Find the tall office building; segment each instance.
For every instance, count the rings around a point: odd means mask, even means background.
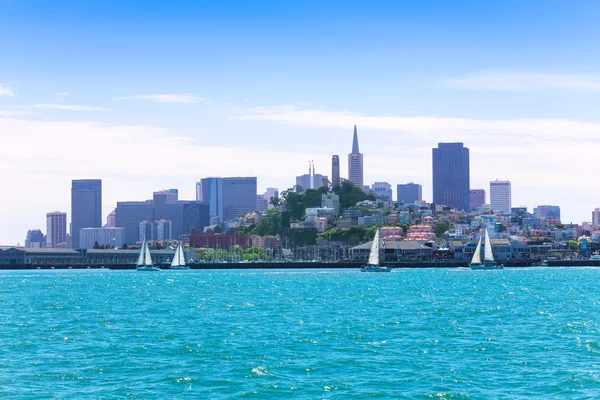
[[[595,208],[593,212],[592,213],[592,225],[595,227],[600,227],[600,208]]]
[[[471,189],[470,192],[470,200],[471,210],[476,210],[480,208],[485,204],[486,204],[486,191],[483,189]]]
[[[314,163],[311,162],[309,165],[309,169],[308,174],[301,175],[296,177],[296,185],[301,187],[305,190],[311,189],[315,190],[327,185],[326,184],[328,178],[327,176],[315,173]]]
[[[433,185],[433,202],[440,205],[443,205],[470,212],[470,180],[469,157],[469,149],[464,147],[462,143],[439,143],[437,148],[432,149]]]
[[[124,238],[125,232],[124,228],[108,228],[105,227],[101,228],[82,228],[80,231],[79,238],[80,248],[89,249],[93,248],[96,242],[100,246],[121,248],[124,243]]]
[[[154,228],[154,236],[155,234],[154,240],[163,241],[167,240],[172,239],[171,230],[172,232],[172,222],[167,220],[159,220],[153,222]]]
[[[118,202],[115,212],[115,221],[116,227],[120,227],[125,229],[125,233],[124,242],[129,245],[134,245],[140,240],[139,235],[139,224],[143,221],[152,221],[154,215],[153,204],[153,200],[148,200],[144,201],[138,201]]]
[[[387,199],[391,201],[392,199],[392,187],[389,183],[385,182],[375,182],[370,189],[375,195],[379,198]]]
[[[223,179],[219,177],[211,177],[202,179],[199,183],[199,190],[197,190],[197,195],[201,196],[196,199],[209,205],[209,212],[210,224],[220,224],[223,220]]]
[[[332,172],[331,187],[334,188],[340,186],[340,166],[339,155],[333,155],[332,158]]]
[[[172,202],[178,200],[178,189],[170,189],[168,190],[164,190],[153,193],[154,220],[159,220],[164,219],[164,210],[166,202]]]
[[[264,212],[264,211],[268,210],[269,205],[269,201],[263,196],[265,195],[257,195],[256,198],[256,211],[260,213]]]
[[[397,204],[413,204],[418,201],[422,201],[422,186],[411,182],[406,184],[397,184]]]
[[[112,212],[108,214],[105,227],[112,228],[116,226],[116,220],[115,222],[116,214],[114,209]]]
[[[356,186],[362,189],[363,187],[363,155],[359,151],[359,145],[358,143],[357,128],[355,124],[354,129],[352,152],[348,156],[348,177],[351,182]]]
[[[38,228],[33,230],[29,230],[26,237],[25,242],[25,248],[45,248],[45,237],[43,233]]]
[[[490,201],[491,209],[495,212],[507,214],[511,214],[511,184],[509,180],[501,181],[496,179],[496,180],[490,182]]]
[[[268,209],[270,209],[274,207],[272,200],[275,199],[279,198],[279,189],[277,188],[267,188],[265,194],[264,192],[263,196],[268,202]]]
[[[222,216],[224,221],[227,221],[256,210],[257,181],[257,177],[229,177],[227,178],[222,178],[222,195],[223,193],[222,202],[223,212]]]
[[[532,210],[534,214],[537,218],[551,219],[556,219],[560,221],[560,207],[551,205],[540,205]]]
[[[71,192],[71,226],[72,248],[79,248],[79,232],[81,228],[98,228],[102,226],[102,181],[99,179],[86,179],[82,180],[73,180]]]
[[[209,205],[203,202],[193,201],[175,201],[165,203],[165,220],[171,221],[171,230],[170,234],[173,239],[179,239],[181,235],[196,233],[202,233],[205,227],[210,226]],[[254,194],[254,202],[256,198],[256,194]]]
[[[63,212],[56,211],[54,212],[47,213],[47,223],[46,248],[67,248],[67,214]]]

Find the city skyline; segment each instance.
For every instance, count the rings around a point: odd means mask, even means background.
[[[572,160],[594,160],[600,121],[594,106],[600,87],[595,39],[599,29],[593,22],[600,5],[579,3],[572,5],[539,1],[481,5],[475,9],[459,4],[395,4],[391,2],[331,4],[318,3],[255,5],[254,18],[247,18],[250,5],[239,3],[194,5],[190,3],[148,4],[146,14],[138,14],[132,5],[111,2],[63,4],[24,1],[1,5],[7,24],[0,24],[0,50],[4,57],[0,70],[0,169],[12,196],[3,198],[0,213],[0,244],[23,243],[24,232],[42,226],[47,211],[69,211],[70,180],[96,176],[103,179],[102,221],[120,199],[146,201],[146,194],[164,188],[179,187],[181,199],[195,199],[195,182],[203,176],[258,176],[258,193],[271,186],[286,190],[308,159],[329,175],[332,154],[341,154],[340,171],[347,171],[348,131],[355,123],[361,131],[365,184],[415,182],[423,185],[423,199],[432,200],[430,149],[440,142],[463,142],[471,151],[471,188],[486,188],[499,173],[512,182],[512,204],[533,207],[542,204],[560,204],[564,221],[589,221],[590,211],[600,206],[600,190],[591,185],[598,178],[595,170]],[[106,32],[98,15],[115,15],[112,32]],[[156,167],[176,153],[168,168]],[[77,14],[80,25],[68,22]],[[159,21],[164,30],[153,30]],[[39,207],[42,192],[45,206]],[[82,38],[75,43],[67,38]]]

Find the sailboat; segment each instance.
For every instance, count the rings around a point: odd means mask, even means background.
[[[471,261],[470,268],[476,270],[481,270],[483,269],[488,270],[499,269],[503,269],[502,265],[496,263],[493,255],[491,243],[487,229],[486,228],[484,236],[484,259],[482,263],[481,258],[481,247],[482,239],[480,236],[475,252]]]
[[[149,247],[145,240],[144,241],[140,250],[140,254],[137,261],[136,266],[137,271],[160,271],[160,269],[153,264],[151,256]]]
[[[367,264],[361,268],[361,272],[390,272],[392,268],[380,266],[380,231],[378,227],[370,250],[369,258]]]
[[[178,245],[172,261],[170,267],[170,269],[175,270],[189,270],[190,268],[186,266],[185,257],[182,244],[178,242]]]

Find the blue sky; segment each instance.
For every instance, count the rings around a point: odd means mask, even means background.
[[[352,126],[357,123],[367,182],[387,181],[394,185],[412,180],[422,184],[427,201],[431,192],[431,149],[440,141],[463,141],[472,150],[471,186],[489,189],[489,181],[497,178],[513,180],[513,205],[559,204],[567,221],[590,220],[592,208],[600,206],[600,192],[590,184],[599,178],[593,169],[600,123],[597,110],[600,91],[599,4],[593,1],[425,1],[421,2],[381,1],[201,1],[47,1],[0,0],[0,137],[5,145],[0,150],[0,169],[6,182],[20,191],[0,212],[0,244],[22,242],[27,229],[44,226],[44,213],[55,210],[69,211],[70,179],[84,177],[103,177],[105,214],[120,200],[144,200],[156,189],[178,187],[185,198],[193,198],[195,180],[208,175],[258,175],[260,190],[270,186],[288,188],[314,158],[318,172],[329,174],[330,154],[341,154],[342,170],[351,147]],[[40,205],[38,191],[49,193]]]

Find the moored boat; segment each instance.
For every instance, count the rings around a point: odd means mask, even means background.
[[[144,241],[140,250],[140,254],[137,261],[136,266],[137,271],[160,271],[160,268],[154,265],[151,256],[150,252],[149,247],[145,240]]]
[[[380,232],[379,227],[375,234],[370,251],[368,261],[366,265],[361,268],[361,272],[390,272],[392,268],[381,266],[380,263]]]
[[[183,247],[181,243],[181,241],[178,245],[172,261],[170,267],[171,270],[189,270],[190,268],[186,265],[184,252],[183,251]]]
[[[475,251],[470,264],[470,268],[474,270],[494,270],[503,269],[503,266],[495,261],[493,254],[491,243],[487,229],[486,228],[484,235],[484,258],[482,262],[481,257],[481,250],[482,238],[480,237]]]

